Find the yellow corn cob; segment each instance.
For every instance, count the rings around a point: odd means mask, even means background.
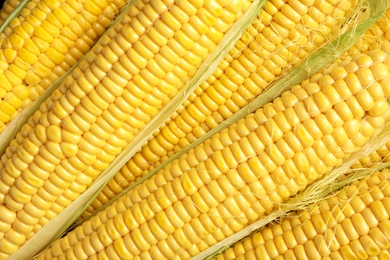
[[[390,95],[390,64],[386,53],[378,51],[367,55],[360,55],[351,60],[347,60],[324,75],[317,74],[286,92],[280,97],[203,143],[168,165],[150,179],[141,184],[55,243],[41,255],[39,259],[130,259],[165,259],[188,258],[195,255],[243,228],[278,207],[278,203],[283,202],[337,165],[352,152],[362,146],[380,125],[388,108],[385,96],[377,99],[370,95],[374,88]]]
[[[270,224],[253,235],[236,244],[214,259],[218,260],[229,259],[259,259],[263,260],[278,259],[341,259],[390,259],[390,249],[390,170],[385,170],[374,174],[370,177],[346,187],[336,195],[318,203],[308,210],[290,214],[287,219],[282,220],[278,223]]]
[[[2,159],[0,190],[0,216],[8,216],[1,219],[0,234],[0,260],[13,253],[42,226],[55,216],[89,186],[96,177],[107,167],[138,132],[163,106],[196,72],[201,63],[217,45],[231,25],[250,7],[250,1],[240,0],[172,1],[138,1],[112,30],[92,50],[74,71],[33,116],[11,143]]]
[[[118,10],[126,3],[122,0],[88,0],[80,2],[75,0],[47,1],[33,0],[23,9],[19,17],[13,19],[9,25],[0,36],[0,132],[5,128],[6,124],[12,120],[22,109],[26,107],[39,97],[50,85],[78,61],[89,49],[97,37],[104,33],[105,29],[110,25]]]
[[[340,27],[347,17],[347,11],[355,9],[356,5],[355,1],[334,1],[333,5],[319,1],[307,1],[269,0],[253,23],[246,31],[233,49],[220,65],[216,72],[198,87],[186,102],[168,122],[160,128],[142,149],[135,154],[110,182],[81,217],[85,217],[117,194],[133,182],[139,179],[175,153],[188,145],[203,135],[244,106],[260,93],[275,79],[308,56],[314,50],[329,40],[336,29]]]
[[[3,6],[0,11],[0,25],[2,25],[7,18],[8,18],[10,14],[14,11],[21,1],[22,0],[6,0],[5,2],[4,0]]]

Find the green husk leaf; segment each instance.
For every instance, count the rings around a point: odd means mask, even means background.
[[[28,259],[33,257],[63,234],[68,228],[92,202],[108,182],[142,145],[154,132],[161,125],[168,119],[188,96],[205,80],[216,70],[219,64],[225,56],[234,46],[236,42],[242,35],[255,18],[264,4],[266,0],[254,0],[252,6],[232,27],[218,46],[201,66],[196,74],[176,96],[172,101],[168,103],[134,139],[127,147],[111,164],[88,189],[56,217],[49,222],[15,253],[9,257],[10,260],[15,259]]]
[[[0,32],[1,34],[4,30],[12,20],[13,19],[16,17],[18,17],[21,12],[26,5],[31,1],[29,0],[22,0],[9,16],[7,18],[4,22],[0,27]]]

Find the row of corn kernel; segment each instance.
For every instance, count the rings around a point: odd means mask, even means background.
[[[171,94],[184,85],[219,42],[232,24],[250,7],[250,1],[239,0],[187,1],[172,1],[138,1],[141,10],[131,9],[117,26],[122,26],[120,32],[109,33],[93,50],[95,54],[88,55],[65,81],[61,87],[43,104],[12,142],[2,160],[0,191],[0,215],[5,216],[0,227],[0,245],[1,259],[13,253],[26,241],[26,235],[33,233],[68,205],[91,184],[94,179],[108,166],[137,133],[162,107],[162,102],[169,100]],[[122,53],[115,54],[119,47]],[[94,58],[93,63],[88,59]]]
[[[383,120],[382,116],[388,107],[385,97],[379,98],[368,87],[377,83],[386,95],[390,94],[389,78],[390,74],[388,56],[382,52],[376,52],[369,55],[361,55],[334,68],[326,75],[315,75],[271,103],[256,111],[171,163],[153,177],[130,191],[107,208],[56,242],[42,254],[40,259],[54,259],[58,257],[71,259],[100,258],[116,259],[133,257],[137,259],[188,258],[195,255],[236,232],[277,208],[279,203],[284,201],[337,165],[352,152],[362,146],[367,139],[375,133],[376,122]],[[332,82],[321,87],[321,81]]]
[[[359,259],[390,259],[390,187],[389,183],[390,177],[390,170],[384,170],[346,187],[337,194],[312,206],[308,210],[292,213],[278,223],[272,223],[263,228],[253,235],[236,244],[214,259],[218,260],[229,259]]]
[[[199,87],[194,92],[189,99],[165,125],[161,127],[142,149],[136,153],[111,181],[83,215],[86,216],[100,205],[112,198],[131,183],[139,179],[173,154],[191,143],[244,106],[254,98],[276,78],[304,59],[315,49],[322,45],[343,22],[346,18],[347,11],[355,7],[353,1],[340,1],[333,5],[328,3],[319,5],[319,1],[281,1],[271,0],[266,2],[262,11],[229,54],[219,66],[216,72]]]

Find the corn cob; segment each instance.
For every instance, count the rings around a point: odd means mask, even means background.
[[[244,106],[265,89],[271,82],[304,59],[312,52],[327,41],[343,23],[348,15],[348,11],[356,7],[356,1],[335,1],[333,5],[319,1],[305,1],[271,0],[266,2],[264,8],[233,49],[220,65],[216,72],[198,87],[189,99],[165,125],[161,127],[141,150],[137,152],[109,183],[81,217],[85,217],[119,193],[126,187],[139,179],[173,154],[185,147],[203,135]]]
[[[229,28],[250,6],[250,1],[239,0],[185,1],[175,1],[138,1],[119,22],[86,57],[74,71],[33,116],[13,141],[2,158],[0,190],[0,216],[7,216],[0,227],[0,260],[14,252],[42,226],[76,198],[115,158],[137,133],[161,108],[196,72],[197,68],[216,46]]]
[[[123,0],[105,0],[101,1],[89,0],[81,2],[73,0],[49,1],[43,1],[33,0],[23,9],[19,17],[13,19],[9,25],[0,36],[0,133],[7,124],[23,109],[29,105],[35,100],[57,79],[78,61],[89,49],[97,37],[103,34],[106,28],[110,25],[118,10],[126,4]]]
[[[316,204],[308,210],[290,214],[287,219],[282,220],[278,223],[273,223],[233,246],[214,259],[218,260],[229,259],[260,259],[264,260],[273,259],[371,259],[390,259],[390,187],[389,183],[390,177],[390,170],[385,170],[374,174],[370,177],[346,187],[338,194]]]
[[[390,65],[386,53],[378,51],[367,55],[362,54],[335,67],[325,75],[315,75],[260,109],[205,142],[173,162],[151,178],[130,191],[111,205],[56,242],[41,254],[39,259],[127,259],[133,257],[137,259],[163,259],[188,258],[195,255],[274,210],[278,205],[330,170],[367,141],[384,120],[383,116],[389,107],[384,94],[381,98],[370,94],[374,89],[390,95]]]
[[[16,8],[19,4],[20,4],[21,0],[8,0],[4,1],[3,5],[0,11],[0,24],[1,26],[4,22],[9,16]]]

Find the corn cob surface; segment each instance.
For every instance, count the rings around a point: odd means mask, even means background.
[[[201,63],[217,45],[229,28],[249,7],[252,2],[243,0],[215,0],[211,1],[139,1],[128,12],[87,56],[74,71],[33,116],[11,143],[1,161],[0,204],[0,216],[8,216],[2,220],[0,231],[0,259],[4,258],[16,251],[19,247],[45,224],[82,193],[103,170],[107,167],[138,132],[172,97],[196,72]]]
[[[13,19],[0,35],[0,134],[7,124],[41,95],[56,80],[74,65],[90,48],[97,38],[105,32],[106,28],[110,25],[119,9],[125,6],[125,0],[93,0],[79,1],[73,0],[47,1],[31,0],[22,11],[19,16]]]
[[[355,9],[357,5],[356,1],[337,1],[332,4],[323,4],[319,1],[288,1],[270,0],[265,3],[264,8],[233,49],[220,65],[216,72],[200,85],[183,105],[154,135],[143,148],[138,151],[108,184],[82,216],[85,217],[119,193],[125,188],[139,179],[174,154],[211,130],[248,103],[260,93],[273,81],[304,59],[317,48],[327,42],[336,32],[347,18],[350,11]]]
[[[124,259],[131,257],[138,259],[188,259],[252,223],[275,209],[291,196],[304,189],[306,185],[325,174],[368,140],[382,124],[388,105],[386,98],[390,93],[390,64],[386,53],[376,51],[368,55],[362,54],[342,62],[323,75],[317,74],[242,120],[221,132],[173,162],[151,178],[130,191],[111,205],[57,241],[40,255],[40,259],[97,259],[101,258]],[[372,95],[373,91],[380,91],[383,95]]]
[[[236,244],[214,259],[218,260],[229,259],[260,259],[264,260],[273,259],[381,259],[390,259],[390,196],[390,170],[386,169],[358,182],[346,187],[336,195],[318,203],[309,209],[290,214],[278,223],[273,223],[263,228],[251,236]]]

